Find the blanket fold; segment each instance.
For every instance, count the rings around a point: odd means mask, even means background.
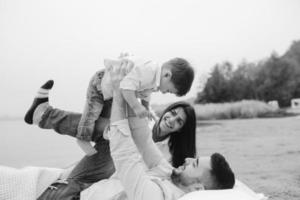
[[[38,196],[40,196],[45,189],[60,177],[62,169],[51,168],[41,167],[27,167],[20,169],[13,168],[0,165],[0,200],[36,200]]]

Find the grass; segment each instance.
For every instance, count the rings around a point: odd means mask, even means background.
[[[195,107],[196,116],[198,120],[207,120],[230,119],[243,118],[241,119],[249,118],[272,117],[276,117],[280,116],[280,117],[288,115],[284,110],[275,108],[271,106],[264,102],[253,100],[243,100],[243,101],[228,103],[220,103],[198,104],[193,104],[194,109]],[[157,106],[156,104],[153,108],[159,116],[167,105],[163,105]]]
[[[260,101],[250,100],[242,100],[244,101],[230,103],[210,104],[201,105],[199,104],[194,105],[195,111],[196,111],[197,119],[201,120],[220,119],[225,119],[246,118],[253,118],[262,117],[266,115],[270,115],[272,113],[276,114],[279,110],[265,103]]]

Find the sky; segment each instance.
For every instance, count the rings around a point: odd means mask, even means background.
[[[300,39],[300,1],[296,0],[183,0],[100,0],[53,0],[49,1],[41,0],[0,0],[0,116],[22,116],[31,104],[34,96],[40,85],[50,78],[56,81],[50,95],[50,101],[53,106],[67,110],[79,112],[83,110],[87,86],[90,78],[98,70],[103,68],[103,58],[115,58],[122,52],[130,52],[138,57],[150,59],[162,63],[174,57],[183,57],[190,61],[196,71],[196,76],[190,93],[185,98],[178,98],[172,95],[153,94],[152,103],[165,103],[196,96],[199,87],[214,65],[227,60],[236,65],[243,60],[254,62],[267,58],[274,51],[281,55],[287,50],[293,41]]]

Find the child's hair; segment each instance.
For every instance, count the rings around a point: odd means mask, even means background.
[[[194,70],[188,61],[182,58],[174,58],[168,61],[169,65],[170,63],[172,75],[171,80],[177,90],[178,90],[177,95],[178,96],[182,96],[186,95],[189,90],[190,90],[192,83],[194,79]]]

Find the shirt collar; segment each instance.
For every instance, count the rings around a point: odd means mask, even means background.
[[[173,183],[172,182],[171,180],[165,180],[163,186],[166,188],[163,188],[164,196],[165,194],[165,199],[168,200],[178,199],[184,195],[186,193],[183,190],[178,187]]]

